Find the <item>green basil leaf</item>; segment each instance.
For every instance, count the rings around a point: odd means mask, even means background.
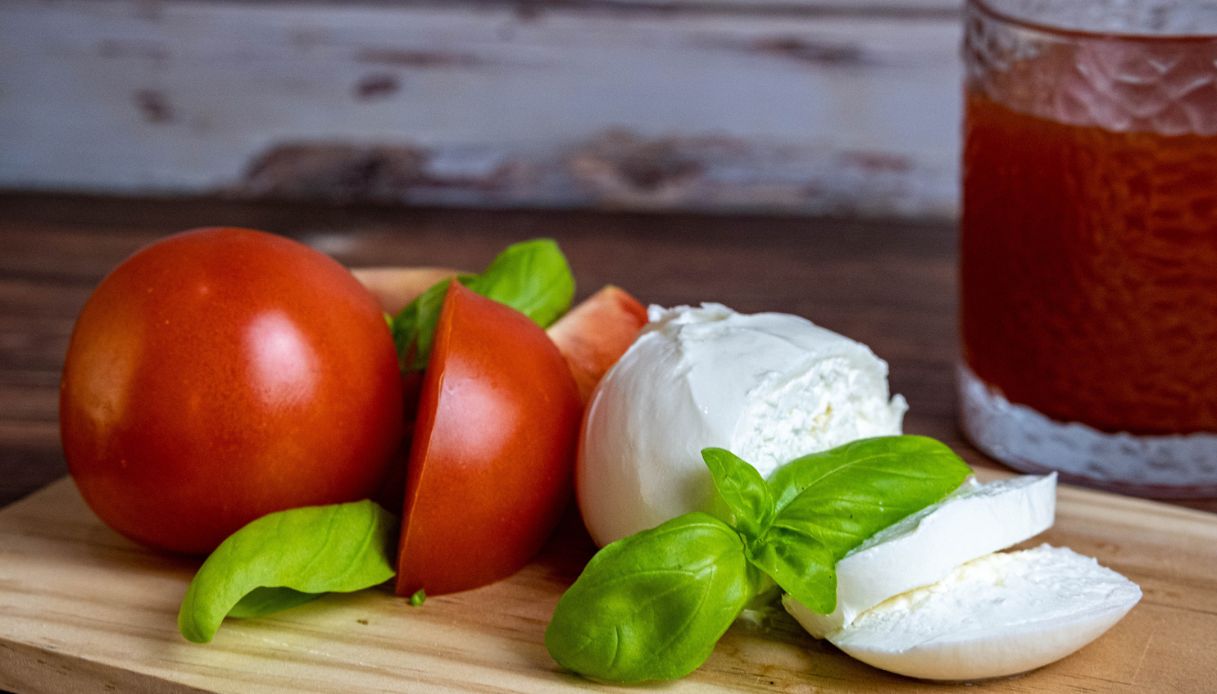
[[[179,611],[178,628],[188,641],[209,642],[226,616],[261,616],[277,610],[299,605],[318,594],[329,592],[350,592],[381,584],[394,576],[395,518],[371,500],[333,505],[301,508],[273,513],[253,521],[225,540],[204,562],[188,588]]]
[[[829,548],[813,536],[801,532],[796,528],[776,524],[771,525],[764,538],[750,549],[748,556],[749,561],[768,576],[782,589],[813,610],[827,614],[835,610],[836,588],[835,558]]]
[[[721,521],[705,513],[690,513],[606,546],[596,554],[557,605],[544,639],[551,655],[560,665],[590,678],[621,683],[676,679],[693,671],[708,658],[716,643],[757,591],[760,578],[747,564],[740,535]]]
[[[257,618],[305,604],[322,596],[318,593],[306,593],[286,588],[259,587],[244,596],[229,612],[227,616],[232,618],[245,619]]]
[[[824,489],[847,489],[855,485],[857,480],[873,471],[882,477],[869,481],[888,491],[879,498],[899,500],[905,492],[915,492],[919,485],[928,484],[935,488],[945,484],[954,484],[953,491],[971,472],[967,465],[946,445],[929,437],[909,435],[860,439],[829,450],[800,457],[779,468],[768,479],[777,510],[781,510],[810,486],[829,485]]]
[[[435,332],[441,310],[451,279],[445,279],[432,286],[408,304],[391,322],[391,329],[398,354],[400,367],[404,372],[425,370],[434,340]],[[474,275],[457,275],[456,280],[468,286]]]
[[[543,328],[550,325],[569,309],[575,292],[574,278],[564,255],[553,239],[536,239],[511,245],[496,257],[486,271],[472,279],[467,286],[477,293],[512,307],[526,315]]]
[[[573,275],[564,256],[556,243],[549,239],[536,239],[511,245],[497,256],[483,273],[459,275],[456,279],[474,292],[520,311],[542,327],[547,327],[570,308],[575,289]],[[450,280],[443,280],[430,288],[405,307],[390,323],[402,371],[420,371],[425,369],[430,355],[436,327]]]
[[[768,527],[774,517],[775,505],[766,482],[754,467],[729,451],[719,448],[707,448],[702,450],[702,458],[710,470],[718,495],[729,511],[730,518],[724,518],[750,542],[759,538]]]
[[[802,457],[779,469],[769,480],[777,498],[778,510],[766,534],[751,552],[750,560],[798,600],[817,612],[828,613],[836,608],[836,562],[876,532],[944,498],[962,484],[972,470],[945,445],[926,437],[896,436],[859,440],[828,451]]]

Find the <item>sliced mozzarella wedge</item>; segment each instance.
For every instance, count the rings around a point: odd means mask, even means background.
[[[837,563],[837,609],[830,615],[815,614],[787,597],[787,607],[813,636],[822,638],[851,623],[858,615],[891,597],[941,580],[961,564],[1033,537],[1051,526],[1054,519],[1056,474],[1045,476],[1024,476],[982,485],[968,484],[943,501],[908,517],[876,534]]]
[[[1037,668],[1069,655],[1101,635],[1127,613],[1142,597],[1138,586],[1117,573],[1069,549],[1044,546],[1019,552],[991,554],[963,565],[938,583],[897,596],[864,613],[849,626],[829,636],[829,640],[849,655],[878,668],[913,677],[937,680],[969,680],[1009,675]]]

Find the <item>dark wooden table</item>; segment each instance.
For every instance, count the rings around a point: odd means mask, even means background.
[[[57,398],[59,374],[75,316],[102,275],[137,248],[166,233],[198,226],[231,225],[255,227],[293,236],[352,266],[428,264],[480,269],[507,243],[540,235],[556,237],[571,261],[582,296],[609,282],[624,287],[646,302],[668,305],[718,300],[744,312],[769,310],[795,313],[866,343],[890,364],[893,391],[905,394],[910,404],[905,430],[944,439],[973,464],[995,465],[962,439],[956,428],[953,365],[956,355],[955,227],[951,224],[735,216],[655,215],[550,211],[481,211],[322,206],[206,200],[161,201],[11,194],[0,197],[0,459],[0,507],[67,473],[58,441]],[[1200,500],[1185,505],[1217,512],[1217,500]]]

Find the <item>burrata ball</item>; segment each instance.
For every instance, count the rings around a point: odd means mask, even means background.
[[[649,308],[649,324],[593,392],[583,424],[576,470],[576,492],[583,519],[594,541],[602,546],[685,513],[714,508],[714,484],[699,452],[706,447],[725,447],[753,465],[765,477],[792,459],[862,438],[900,434],[907,403],[901,396],[889,397],[887,365],[866,346],[793,315],[776,313],[740,314],[721,304],[705,303],[699,307]]]

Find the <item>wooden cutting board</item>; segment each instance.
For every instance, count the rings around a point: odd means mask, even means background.
[[[474,592],[429,599],[416,608],[382,590],[326,598],[263,620],[226,622],[211,645],[189,644],[176,633],[176,609],[196,564],[151,553],[110,532],[87,509],[70,480],[64,479],[0,511],[0,687],[22,692],[231,691],[341,691],[509,690],[535,692],[598,687],[559,669],[548,656],[541,639],[553,605],[593,550],[573,516],[541,557],[513,578]],[[1141,584],[1145,597],[1129,616],[1098,641],[1069,658],[1030,674],[975,684],[975,688],[997,691],[1213,691],[1217,684],[1217,515],[1067,487],[1060,489],[1057,525],[1040,539],[1089,554]],[[790,619],[780,614],[761,624],[736,623],[701,670],[664,690],[915,691],[943,688],[874,670],[803,634]]]

